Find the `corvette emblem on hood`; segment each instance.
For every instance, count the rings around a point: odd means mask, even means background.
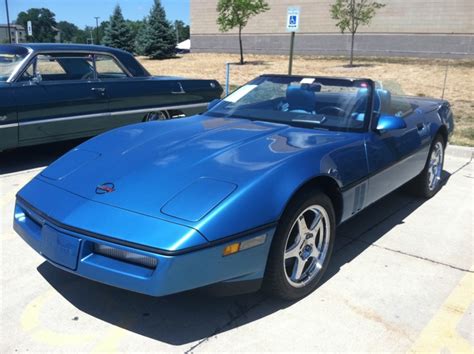
[[[103,194],[110,193],[115,191],[115,187],[113,183],[103,183],[105,184],[98,185],[95,190],[96,194]]]

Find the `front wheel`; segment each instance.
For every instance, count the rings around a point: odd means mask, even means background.
[[[426,198],[430,198],[436,194],[440,189],[442,185],[442,174],[444,162],[444,157],[445,143],[442,137],[439,134],[433,141],[430,150],[427,161],[423,170],[412,182],[412,190],[418,195]]]
[[[272,295],[289,300],[294,300],[305,296],[315,289],[327,268],[334,244],[335,232],[335,215],[331,201],[327,195],[321,192],[317,192],[309,198],[303,194],[290,203],[282,218],[276,231],[270,252],[264,282],[265,289]]]
[[[168,112],[166,111],[158,111],[154,112],[151,112],[146,115],[144,119],[144,122],[157,121],[170,119],[170,116]]]

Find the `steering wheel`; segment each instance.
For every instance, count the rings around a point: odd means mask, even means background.
[[[330,115],[342,116],[342,117],[346,115],[346,114],[345,110],[339,107],[335,106],[327,106],[317,111],[319,112],[316,113],[320,114],[324,114],[336,113]]]

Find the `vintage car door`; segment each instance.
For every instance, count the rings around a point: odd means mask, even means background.
[[[147,114],[162,110],[172,113],[189,115],[202,112],[206,107],[208,102],[215,98],[218,84],[207,80],[190,80],[167,77],[140,77],[134,78],[129,75],[124,67],[111,56],[106,54],[96,55],[96,67],[98,78],[105,86],[109,97],[109,104],[112,117],[108,128],[143,121]]]
[[[97,118],[108,117],[108,101],[104,86],[95,79],[92,56],[85,54],[57,53],[46,53],[37,55],[16,82],[12,84],[18,109],[19,135],[19,144],[32,141],[47,141],[91,135],[95,134],[103,128]]]
[[[403,97],[391,97],[390,92],[383,90],[375,90],[378,97],[374,99],[375,105],[380,99],[380,108],[376,110],[372,129],[366,137],[366,145],[369,170],[369,204],[377,200],[410,180],[420,173],[425,164],[429,147],[429,132],[424,120],[424,115],[419,111]],[[402,118],[407,126],[399,129],[377,130],[377,119],[383,115],[387,115]]]
[[[17,117],[16,106],[14,103],[13,96],[9,83],[0,83],[0,151],[4,149],[9,148],[15,147],[18,143],[18,126]]]

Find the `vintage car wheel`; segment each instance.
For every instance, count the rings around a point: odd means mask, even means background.
[[[442,185],[442,174],[444,162],[445,141],[439,134],[434,140],[431,146],[427,161],[421,174],[414,179],[411,187],[415,194],[426,198],[430,198],[436,194],[440,189]]]
[[[294,300],[305,296],[315,289],[327,268],[334,244],[335,232],[335,215],[331,201],[327,195],[319,191],[308,199],[307,194],[302,194],[294,199],[287,208],[277,228],[271,248],[264,281],[265,290],[272,295],[289,300]]]
[[[166,120],[170,119],[170,116],[168,112],[166,111],[155,111],[157,112],[152,112],[148,113],[144,119],[145,122],[153,121]]]

